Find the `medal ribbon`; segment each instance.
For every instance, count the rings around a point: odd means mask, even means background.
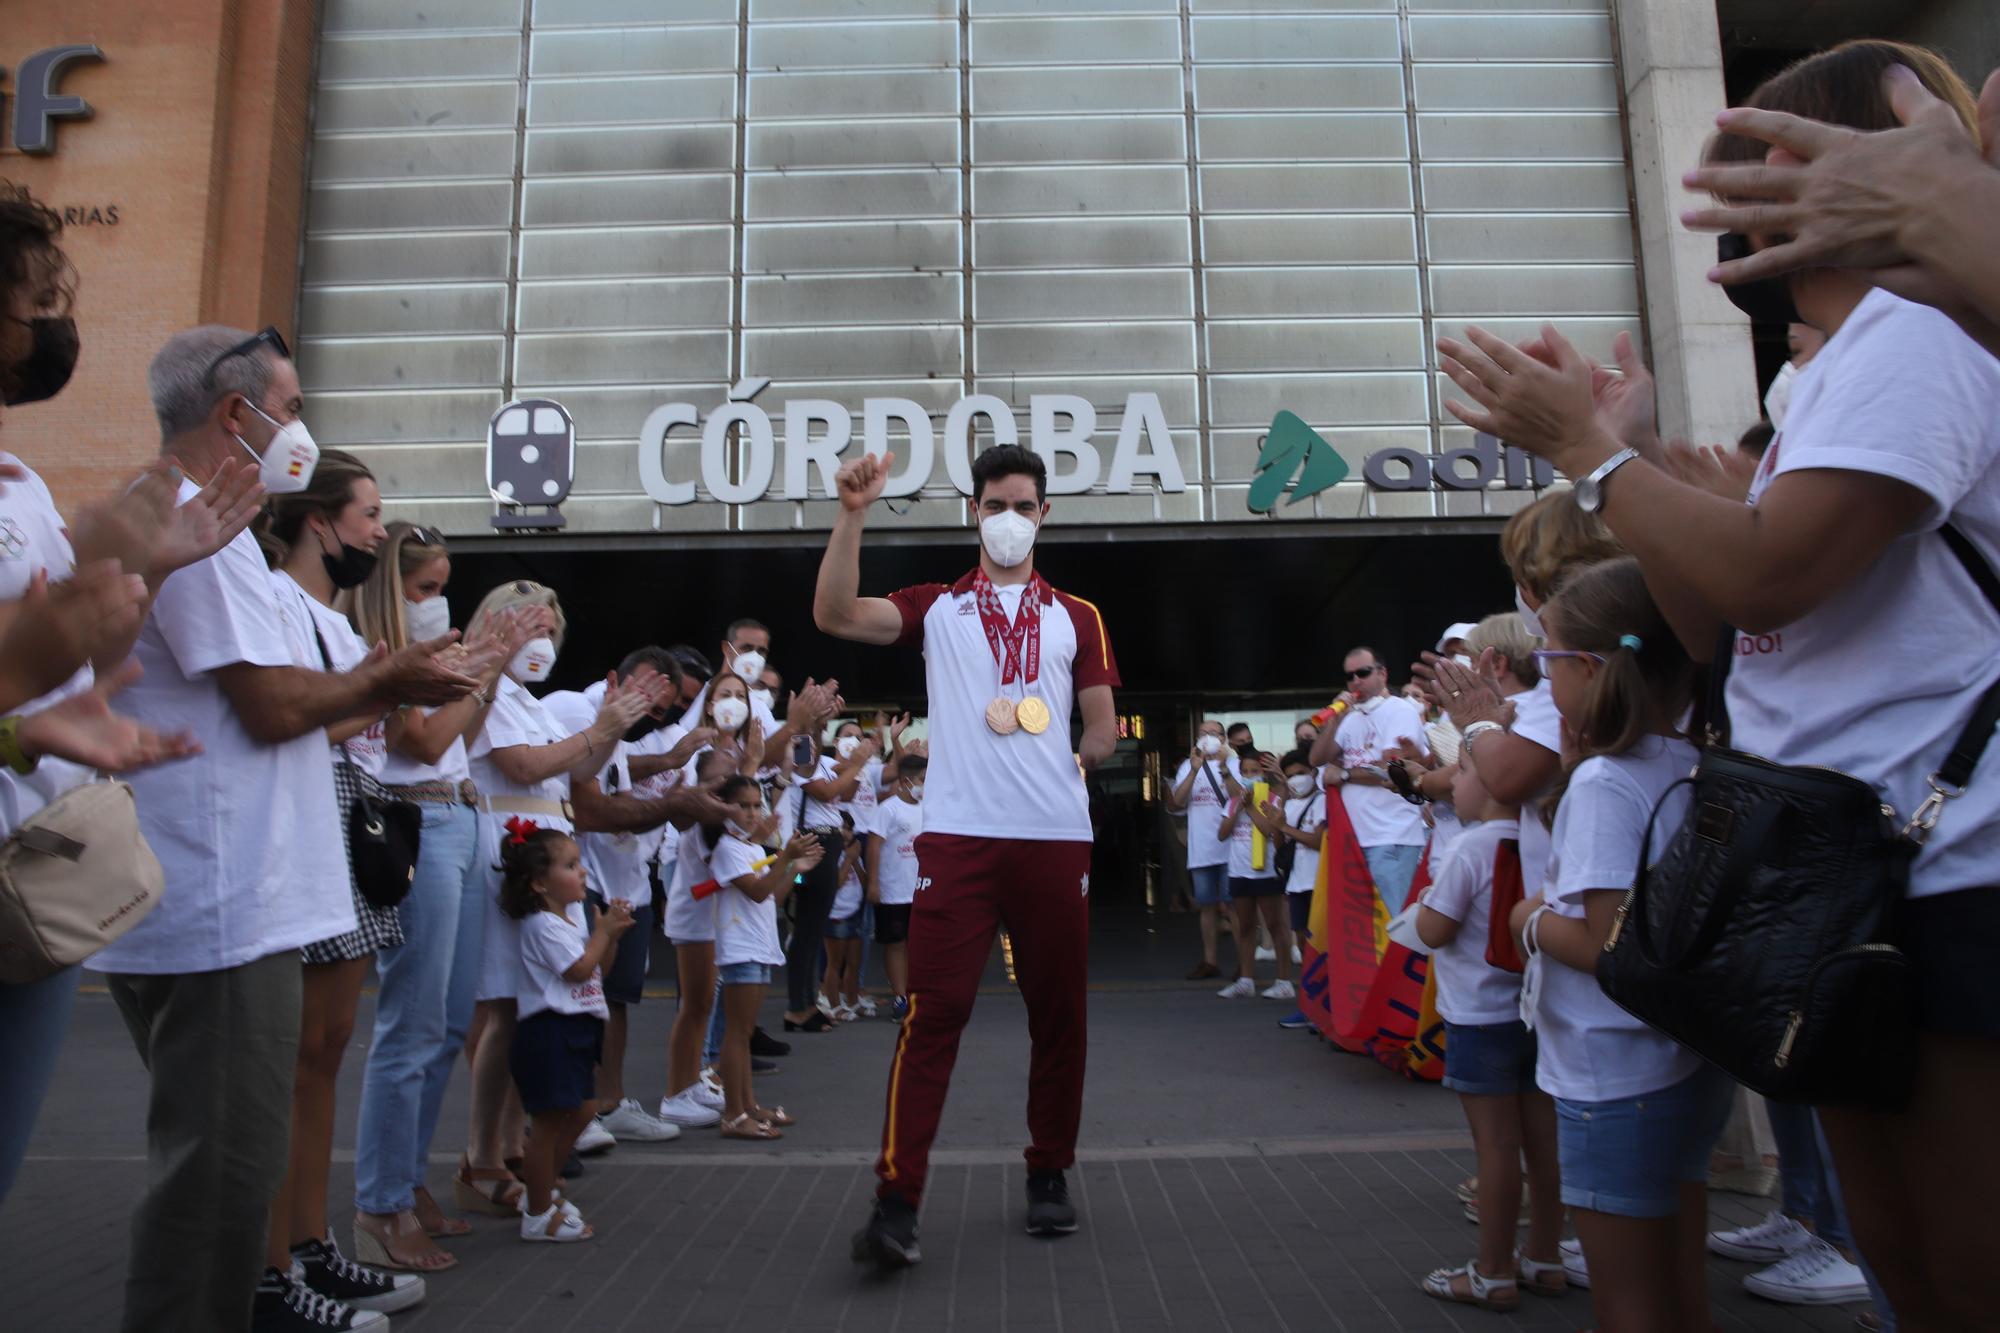
[[[1032,684],[1039,677],[1040,611],[1045,585],[1037,574],[1024,589],[1014,623],[1009,625],[1000,599],[990,579],[981,571],[974,579],[974,592],[981,623],[996,661],[1001,668],[1002,687],[1015,683],[1017,677]]]

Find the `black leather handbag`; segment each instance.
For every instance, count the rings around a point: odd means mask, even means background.
[[[1915,1071],[1911,977],[1895,930],[1912,863],[1946,803],[1964,789],[2000,717],[2000,684],[1988,690],[1930,781],[1931,793],[1906,822],[1870,783],[1827,768],[1783,766],[1725,746],[1724,684],[1736,637],[1727,629],[1710,683],[1709,738],[1695,773],[1663,793],[1651,816],[1631,890],[1619,909],[1596,974],[1604,993],[1626,1010],[1684,1044],[1743,1084],[1776,1101],[1880,1110],[1895,1110],[1907,1101]],[[1656,865],[1647,865],[1653,826],[1670,797],[1683,784],[1695,788],[1689,814]],[[1947,525],[1941,535],[1991,602],[2000,609],[2000,581],[1963,535]]]
[[[412,887],[420,848],[422,810],[418,804],[392,796],[384,785],[353,764],[345,741],[338,746],[343,779],[351,794],[346,831],[350,866],[358,892],[369,905],[384,911],[398,907]],[[324,668],[330,674],[335,671],[325,642],[316,624],[312,627]]]

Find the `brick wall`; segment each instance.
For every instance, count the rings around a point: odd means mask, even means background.
[[[0,65],[6,68],[0,132],[0,177],[24,184],[52,208],[79,210],[63,241],[81,276],[77,309],[83,351],[71,384],[53,401],[6,412],[0,420],[0,446],[20,455],[47,478],[60,505],[70,508],[106,490],[154,456],[159,442],[144,383],[147,363],[167,335],[194,324],[223,321],[254,329],[270,322],[292,334],[317,5],[310,0],[0,0]],[[14,76],[22,59],[40,49],[70,43],[94,43],[105,51],[105,62],[70,66],[60,91],[84,96],[96,114],[88,121],[59,121],[53,157],[27,157],[13,147]],[[118,222],[87,222],[91,208],[106,219],[115,204]]]

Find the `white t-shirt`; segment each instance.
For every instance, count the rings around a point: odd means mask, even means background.
[[[1433,879],[1420,898],[1424,905],[1461,924],[1459,932],[1447,945],[1432,951],[1432,969],[1437,981],[1438,1013],[1449,1022],[1470,1026],[1513,1022],[1518,1019],[1522,976],[1488,965],[1486,958],[1490,932],[1495,858],[1502,839],[1519,839],[1519,820],[1492,820],[1464,827],[1433,872]]]
[[[1191,869],[1227,864],[1228,844],[1218,836],[1228,790],[1228,777],[1238,775],[1238,766],[1233,756],[1226,750],[1203,764],[1205,772],[1195,772],[1189,791],[1186,812],[1188,834],[1187,843],[1187,865]],[[1192,760],[1183,760],[1174,778],[1175,790],[1194,771]]]
[[[717,895],[695,900],[691,891],[693,887],[715,877],[711,868],[711,854],[704,830],[698,824],[680,833],[671,872],[667,879],[666,906],[661,932],[676,944],[710,942],[716,939]]]
[[[1342,765],[1350,769],[1362,764],[1382,766],[1384,752],[1412,739],[1424,754],[1429,752],[1422,715],[1407,699],[1391,694],[1356,705],[1343,715],[1335,736],[1342,750]],[[1422,846],[1426,838],[1419,809],[1391,788],[1349,783],[1342,788],[1343,801],[1361,847],[1397,845]]]
[[[581,903],[570,903],[562,916],[545,910],[535,910],[518,924],[523,982],[519,993],[518,1012],[521,1019],[545,1011],[608,1018],[608,1009],[603,992],[601,967],[593,969],[587,981],[571,982],[563,974],[585,955],[590,937]]]
[[[861,911],[865,894],[861,874],[863,863],[858,857],[851,872],[840,882],[828,919],[845,921]]]
[[[273,570],[270,577],[278,612],[292,641],[295,655],[316,669],[329,669],[340,674],[351,671],[366,659],[370,651],[345,616],[313,598],[289,573]],[[380,780],[386,754],[386,719],[379,719],[364,732],[345,741],[346,756],[356,768]],[[342,762],[342,745],[329,745],[329,761],[337,768]],[[323,659],[320,652],[322,642],[326,651]]]
[[[607,901],[617,899],[641,909],[651,901],[650,865],[660,846],[658,828],[631,832],[588,832],[578,838],[591,890]],[[608,762],[595,774],[601,790],[606,796],[635,795],[647,798],[655,789],[664,790],[660,774],[640,784],[631,777],[631,758],[647,751],[662,753],[672,744],[659,745],[660,728],[636,742],[617,741],[612,748]],[[563,691],[544,696],[541,702],[547,712],[568,734],[587,728],[596,718],[598,706],[585,692]],[[665,775],[667,787],[678,781],[678,773]]]
[[[1316,791],[1305,797],[1291,797],[1285,803],[1285,817],[1288,826],[1310,833],[1323,829],[1325,822],[1325,793]],[[1321,851],[1305,844],[1297,844],[1291,871],[1286,887],[1287,893],[1310,893],[1314,888]]]
[[[471,777],[466,742],[461,736],[454,739],[436,764],[425,764],[391,747],[385,750],[380,779],[388,786],[410,786],[441,782],[457,785]],[[427,717],[437,709],[424,709]]]
[[[505,823],[514,816],[504,809],[510,800],[523,798],[559,803],[569,798],[568,776],[562,773],[525,787],[509,780],[492,760],[492,751],[521,745],[538,746],[553,743],[571,734],[543,707],[542,702],[509,677],[501,677],[485,725],[469,750],[471,774],[483,797],[501,809],[480,812],[480,834],[486,872],[486,936],[477,998],[484,1000],[512,998],[521,986],[519,924],[498,906],[500,846],[507,833]],[[546,811],[522,816],[540,828],[573,829],[571,819]]]
[[[841,814],[846,811],[854,818],[856,831],[865,831],[872,819],[872,810],[878,798],[876,789],[881,771],[881,761],[877,759],[868,762],[856,776],[856,791],[847,801],[823,802],[806,793],[801,806],[801,791],[788,791],[784,798],[792,805],[795,816],[802,807],[803,815],[796,823],[801,828],[843,828]],[[809,781],[815,783],[836,781],[839,775],[840,762],[832,756],[823,754],[819,758]],[[864,790],[871,819],[864,821],[859,810]]]
[[[973,591],[975,570],[954,585],[930,584],[903,589],[889,596],[903,617],[902,646],[922,646],[925,655],[931,752],[926,783],[926,830],[932,832],[1001,839],[1090,842],[1093,838],[1086,787],[1070,740],[1076,694],[1095,685],[1116,686],[1120,680],[1102,619],[1094,604],[1042,585],[1039,677],[1032,690],[1048,706],[1052,721],[1043,733],[994,734],[986,723],[986,707],[1002,693],[1001,670],[984,632]],[[996,589],[1009,624],[1017,618],[1025,583]],[[1008,697],[1021,697],[1018,678]]]
[[[164,868],[167,892],[148,918],[86,964],[94,970],[113,973],[176,974],[225,969],[351,932],[357,925],[325,734],[317,728],[278,745],[265,745],[248,734],[213,672],[231,664],[318,669],[317,657],[302,663],[279,616],[266,564],[256,540],[246,530],[216,555],[173,573],[162,584],[133,652],[145,674],[118,698],[118,711],[161,731],[191,730],[204,747],[202,754],[170,765],[130,773],[142,832]],[[180,503],[199,493],[192,481],[183,480]]]
[[[1550,682],[1545,677],[1531,689],[1510,697],[1516,712],[1511,733],[1537,745],[1560,757],[1562,751],[1560,715],[1554,703]],[[1543,890],[1551,846],[1551,828],[1541,817],[1541,804],[1555,785],[1553,780],[1521,805],[1519,837],[1524,893],[1531,898]]]
[[[886,905],[908,904],[914,901],[918,876],[918,864],[915,841],[923,830],[924,805],[893,797],[881,801],[870,832],[882,843],[879,855],[876,886],[880,903]]]
[[[1275,879],[1275,865],[1276,845],[1271,839],[1265,838],[1264,863],[1263,868],[1252,868],[1253,840],[1256,828],[1246,808],[1236,821],[1228,848],[1227,875],[1233,879]],[[1251,799],[1251,788],[1245,786],[1239,800],[1246,806]]]
[[[733,886],[742,877],[765,873],[751,868],[770,853],[726,832],[718,843],[710,860],[715,877],[723,886],[715,896],[717,918],[715,960],[718,967],[736,963],[784,964],[785,958],[778,938],[776,898],[755,901]]]
[[[0,482],[0,603],[21,600],[36,572],[46,570],[52,583],[63,581],[74,571],[74,557],[62,519],[43,480],[30,470],[24,480]],[[20,775],[0,767],[0,837],[4,837],[58,796],[95,778],[93,771],[54,757],[43,757],[32,774]],[[57,689],[14,710],[27,716],[93,687],[94,676],[88,663]],[[0,461],[26,467],[12,454],[0,452]]]
[[[1653,737],[1622,756],[1590,758],[1576,767],[1557,813],[1544,896],[1554,914],[1579,919],[1585,916],[1584,895],[1594,890],[1626,891],[1632,884],[1647,821],[1662,792],[1693,769],[1697,751],[1686,741]],[[1622,1009],[1603,993],[1593,973],[1578,972],[1544,953],[1537,1025],[1539,1040],[1537,1083],[1552,1095],[1583,1103],[1615,1100],[1669,1087],[1692,1075],[1703,1063],[1696,1054]],[[1656,823],[1650,857],[1661,855],[1692,802],[1688,787],[1681,787]]]
[[[2000,364],[1942,314],[1877,289],[1870,292],[1795,381],[1783,429],[1770,445],[1750,490],[1755,505],[1776,476],[1823,468],[1893,477],[1921,491],[1933,502],[1916,530],[1892,542],[1876,563],[1809,613],[1771,634],[1739,636],[1726,687],[1733,746],[1785,765],[1825,765],[1867,780],[1906,820],[1928,794],[1927,776],[1942,762],[1983,692],[2000,676],[2000,618],[1936,531],[1948,519],[1996,569],[2000,562]],[[1912,868],[1911,897],[1992,884],[2000,857],[2000,752],[1989,750],[1962,796],[1949,802]]]

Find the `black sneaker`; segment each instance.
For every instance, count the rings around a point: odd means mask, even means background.
[[[916,1210],[899,1196],[877,1197],[866,1227],[853,1236],[852,1258],[855,1263],[873,1263],[885,1270],[913,1266],[921,1260],[917,1236]]]
[[[395,1274],[355,1263],[343,1255],[331,1237],[292,1246],[292,1279],[319,1295],[359,1310],[390,1313],[408,1308],[422,1300],[427,1292],[424,1279],[411,1273]]]
[[[290,1274],[275,1268],[266,1268],[256,1290],[253,1303],[252,1333],[318,1333],[325,1330],[364,1330],[370,1333],[387,1333],[391,1322],[382,1313],[358,1311],[321,1295],[293,1279]]]
[[[761,1059],[754,1056],[751,1059],[751,1072],[755,1075],[772,1075],[780,1071],[781,1067],[776,1061]]]
[[[753,1029],[750,1044],[750,1050],[753,1057],[782,1057],[790,1054],[792,1049],[789,1043],[773,1038],[760,1026]]]
[[[1026,1229],[1030,1235],[1047,1237],[1075,1233],[1078,1228],[1077,1212],[1070,1201],[1064,1172],[1058,1170],[1030,1170],[1026,1189],[1029,1200]]]

